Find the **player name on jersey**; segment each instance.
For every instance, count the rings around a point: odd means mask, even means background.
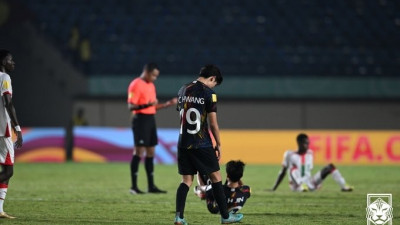
[[[195,103],[200,104],[204,104],[204,98],[202,98],[191,96],[179,96],[178,101],[180,103],[184,102]]]

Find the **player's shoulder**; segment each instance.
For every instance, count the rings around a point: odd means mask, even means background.
[[[210,95],[214,94],[215,95],[216,94],[214,90],[204,84],[202,84],[203,87],[206,93],[208,93]]]
[[[308,155],[313,155],[314,153],[312,149],[308,149],[307,152]]]
[[[132,88],[138,88],[142,86],[144,82],[140,77],[133,79],[130,84],[129,86],[130,90]]]
[[[144,82],[144,81],[139,77],[136,78],[131,81],[131,84],[140,84]]]
[[[183,84],[180,89],[179,88],[178,94],[183,94],[184,91],[194,85],[194,81],[192,82]]]
[[[286,150],[284,153],[284,157],[288,157],[292,156],[295,152],[296,151],[290,150]]]
[[[250,186],[246,185],[242,185],[240,188],[241,191],[244,192],[251,192],[251,190]]]
[[[7,73],[1,72],[0,73],[0,78],[3,79],[10,79],[10,77]]]
[[[217,103],[217,95],[214,90],[202,83],[201,84],[203,91],[205,97],[209,100],[210,100],[215,103],[216,101]]]
[[[213,90],[203,83],[199,81],[196,80],[192,82],[196,87],[201,89],[205,92],[208,93],[216,93]]]
[[[193,82],[186,83],[181,87],[183,88],[188,88],[196,85],[197,83],[197,81],[191,81]]]

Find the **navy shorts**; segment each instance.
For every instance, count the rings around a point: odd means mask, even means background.
[[[211,148],[197,149],[190,149],[178,148],[178,166],[179,174],[184,175],[193,175],[200,171],[200,174],[208,175],[212,173],[220,170],[219,164],[215,149]]]

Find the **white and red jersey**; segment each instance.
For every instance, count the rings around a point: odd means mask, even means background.
[[[311,171],[313,167],[313,152],[310,148],[306,153],[301,155],[296,152],[298,151],[295,151],[289,150],[284,153],[284,158],[282,164],[284,166],[288,169],[289,179],[290,182],[294,181],[290,174],[292,170],[298,169],[302,178],[302,179],[307,180],[311,178]]]
[[[10,137],[11,135],[11,129],[10,118],[4,104],[4,101],[0,100],[0,137]],[[0,72],[0,89],[1,97],[2,97],[7,94],[8,94],[12,95],[12,91],[11,80],[10,76],[6,73]]]

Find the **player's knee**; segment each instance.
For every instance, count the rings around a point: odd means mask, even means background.
[[[154,152],[147,152],[146,155],[146,157],[150,158],[154,157]]]
[[[210,180],[211,178],[212,183],[216,183],[221,181],[222,179],[219,171],[212,173],[209,175]]]
[[[192,183],[192,181],[186,180],[182,180],[182,183],[186,184],[188,187],[191,187]]]
[[[328,167],[331,173],[333,171],[336,169],[334,165],[331,163],[329,165],[328,163]]]
[[[142,157],[143,154],[142,153],[138,151],[134,151],[134,155],[140,157]]]
[[[7,169],[5,172],[5,174],[7,178],[8,179],[12,177],[13,175],[13,169],[11,168],[12,169]]]
[[[142,146],[136,146],[134,150],[134,154],[140,157],[142,157],[144,153],[146,148]]]
[[[292,178],[296,178],[300,175],[300,171],[297,169],[292,169],[290,172],[290,173],[292,177]]]
[[[193,180],[193,176],[183,176],[182,179],[182,183],[186,184],[189,188],[192,184]]]
[[[154,157],[155,153],[155,147],[147,147],[145,148],[146,156],[147,157]]]

